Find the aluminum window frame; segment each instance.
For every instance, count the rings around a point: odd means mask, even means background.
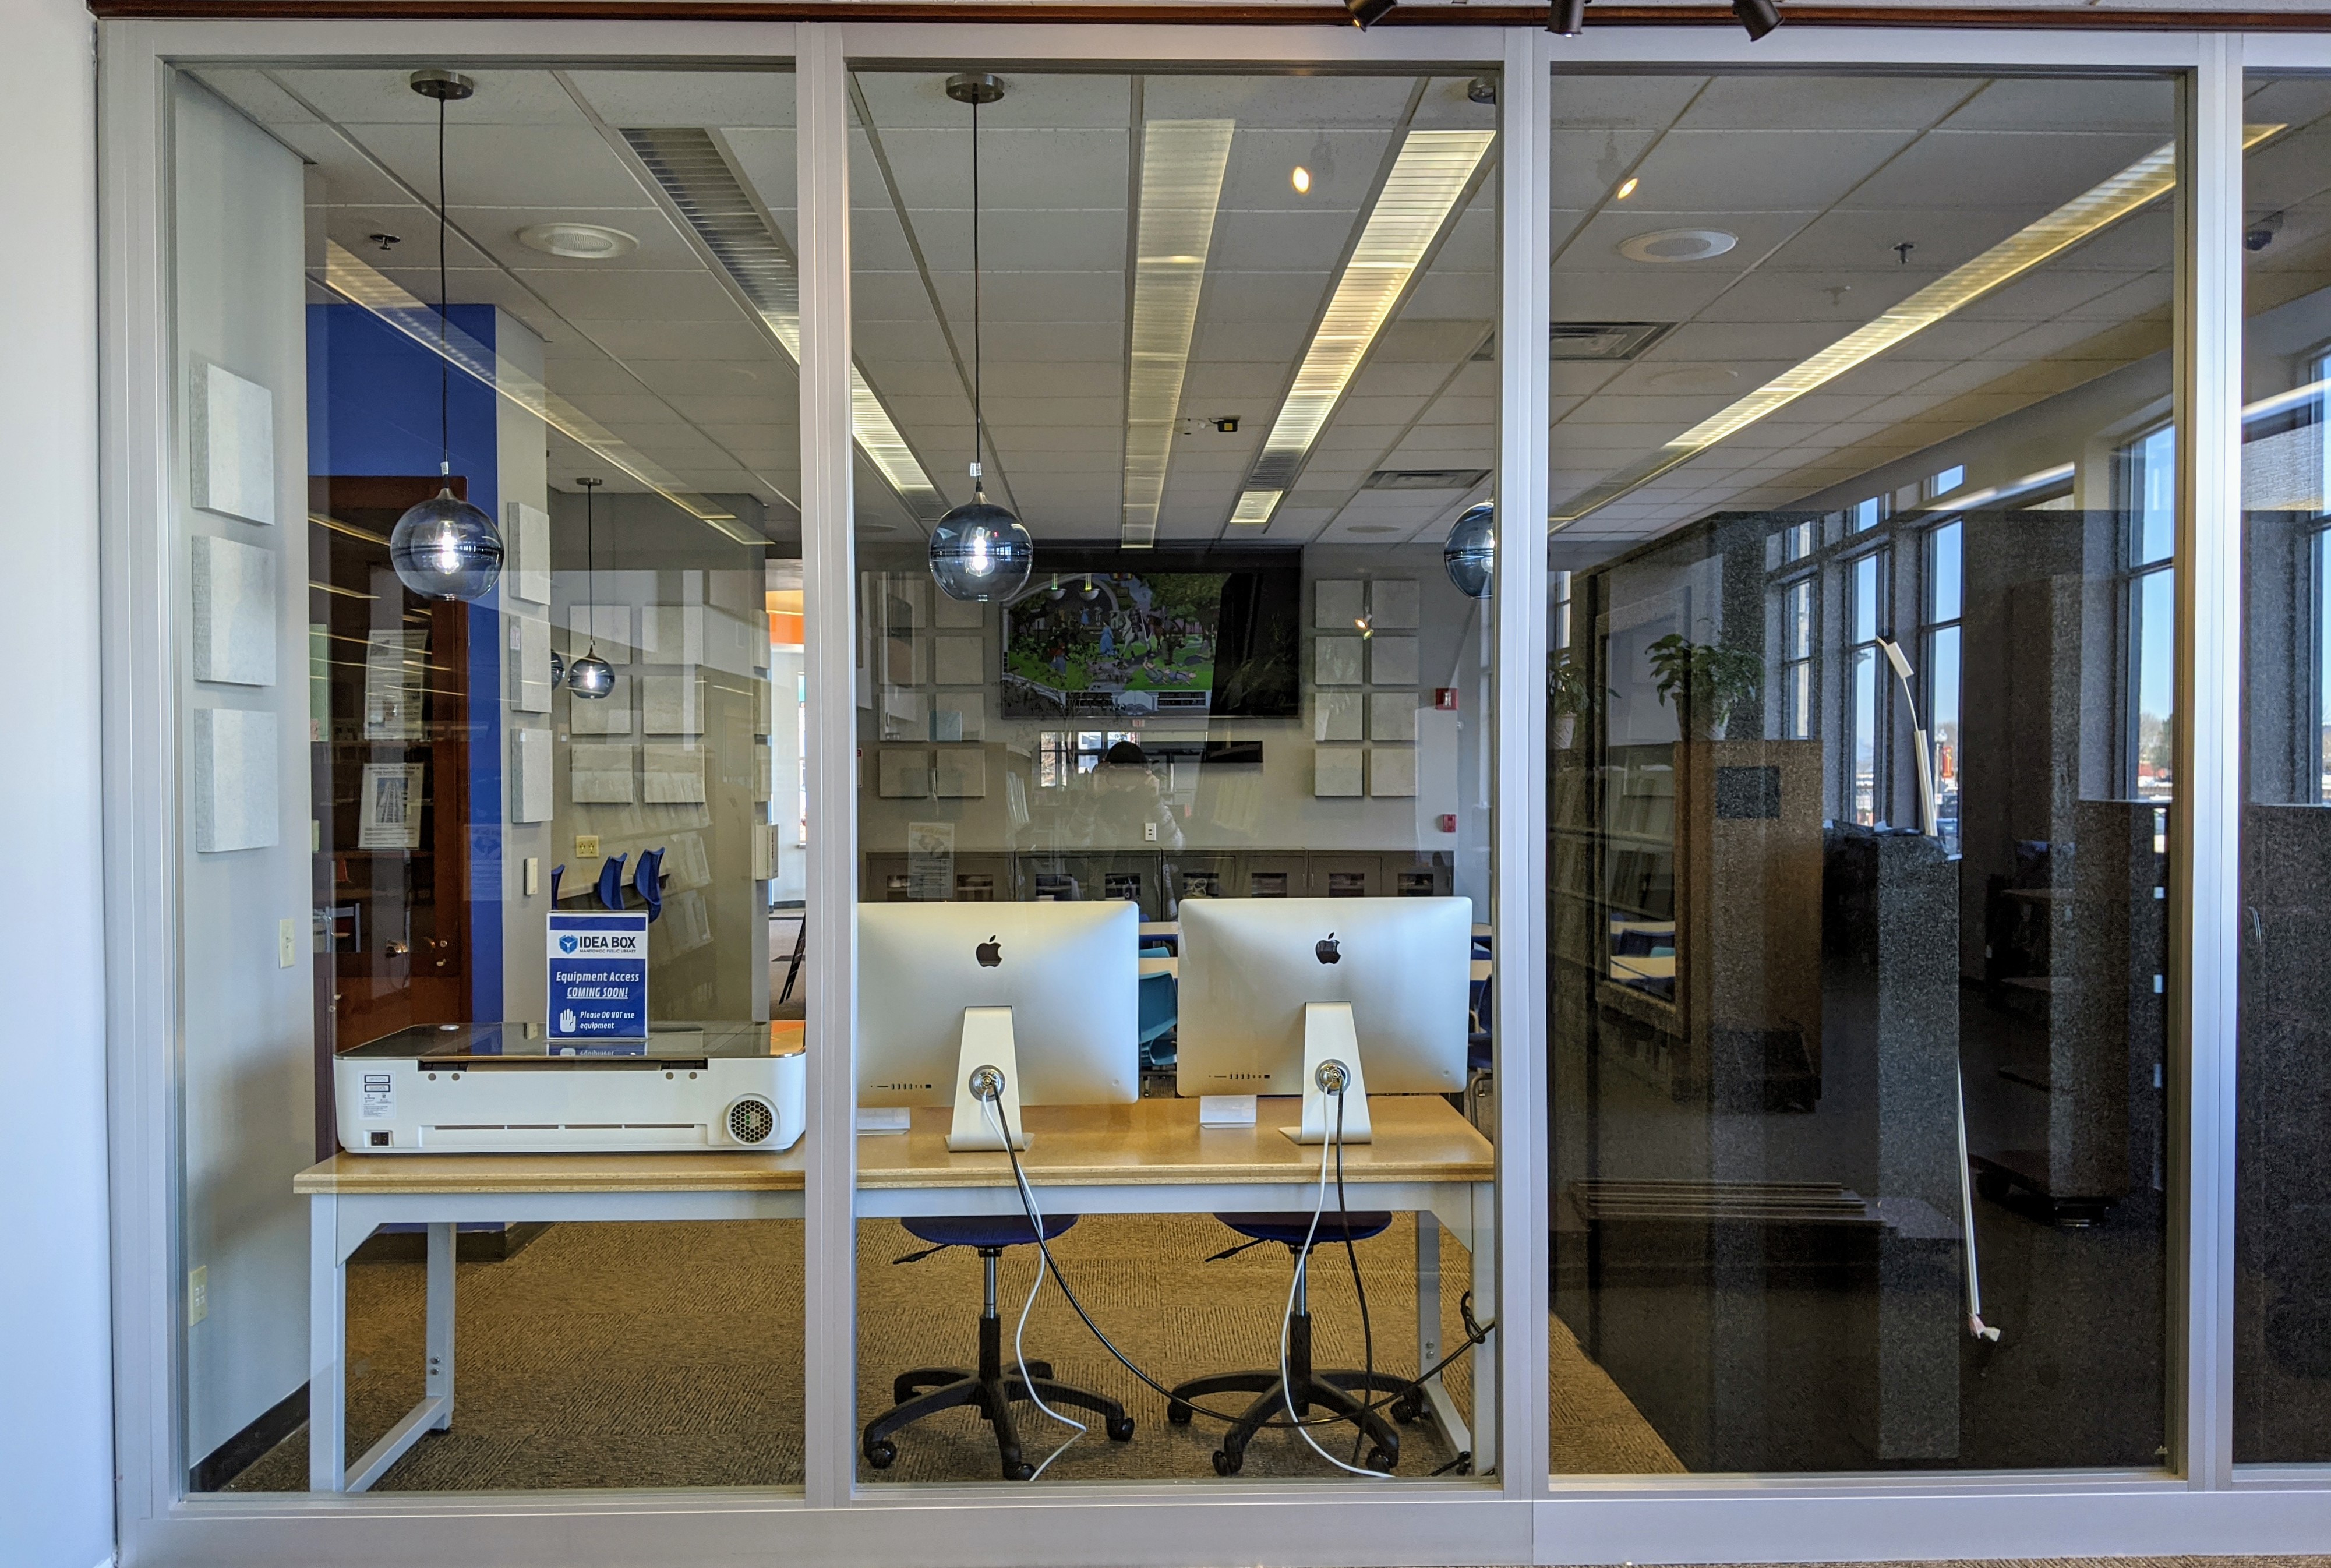
[[[595,21],[112,20],[100,24],[103,624],[108,1047],[120,1560],[303,1564],[319,1557],[576,1563],[798,1558],[839,1563],[1753,1561],[2313,1550],[2331,1526],[2331,1467],[2231,1466],[2233,1079],[2238,839],[2242,34],[2233,33],[1786,27],[1754,46],[1732,28],[1596,26],[1571,40],[1538,29]],[[1549,1477],[1544,1076],[1545,699],[1535,679],[1499,683],[1495,841],[1498,1014],[1530,1023],[1499,1041],[1500,1316],[1523,1326],[1502,1347],[1503,1474],[1498,1484],[1154,1483],[1035,1490],[854,1486],[854,1128],[847,1064],[852,1027],[855,776],[849,720],[852,548],[848,528],[804,527],[804,585],[813,607],[808,657],[812,1056],[805,1488],[801,1495],[727,1490],[346,1497],[183,1495],[176,1400],[176,706],[171,657],[169,258],[166,212],[168,70],[204,60],[353,64],[428,57],[487,64],[791,62],[797,86],[804,344],[801,423],[806,518],[850,516],[848,249],[846,71],[903,64],[1501,69],[1499,342],[1542,342],[1550,317],[1550,109],[1565,74],[1662,70],[2173,73],[2181,81],[2176,342],[2179,556],[2172,965],[2170,1451],[2161,1470],[1803,1476]],[[1532,355],[1500,364],[1500,667],[1546,668],[1548,581],[1544,518],[1546,365]],[[2276,70],[2331,70],[2331,36],[2274,34]]]

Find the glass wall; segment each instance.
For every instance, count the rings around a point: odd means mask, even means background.
[[[2159,1466],[2164,1459],[2163,1077],[2174,499],[2170,370],[2174,102],[2167,81],[1668,75],[1554,78],[1552,509],[1572,631],[1551,686],[1549,997],[1554,1468],[1575,1473]]]
[[[306,1490],[310,1405],[343,1384],[349,1466],[430,1397],[418,1440],[367,1483],[383,1491],[799,1484],[802,1473],[801,1050],[802,706],[791,77],[777,71],[470,71],[426,59],[357,69],[215,67],[180,75],[171,101],[184,838],[183,1228],[186,1451],[193,1489]],[[657,1219],[657,1159],[755,1173],[775,1219],[613,1224],[571,1202],[547,1223],[538,1189],[628,1159],[635,1217]],[[309,1193],[336,1186],[381,1222],[347,1236],[341,1357],[310,1323]],[[463,1210],[450,1248],[429,1188],[503,1194]]]
[[[1497,375],[1496,83],[1472,76],[1126,73],[858,71],[854,75],[853,283],[861,464],[857,510],[860,957],[860,1480],[1260,1477],[1425,1476],[1492,1468],[1478,1356],[1460,1353],[1464,1294],[1485,1321],[1493,1306],[1470,1227],[1383,1201],[1370,1165],[1429,1144],[1436,1193],[1489,1182],[1489,768],[1495,607],[1487,583],[1443,562],[1451,528],[1492,497]],[[1301,1117],[1306,1009],[1342,1003],[1368,1090],[1374,1143],[1351,1142],[1340,1199],[1330,1170],[1316,1278],[1289,1293],[1329,1146],[1281,1135]],[[953,1108],[969,1004],[1008,1006],[1023,1092],[995,1123]],[[1003,1155],[947,1151],[1023,1112],[1032,1202],[1073,1181],[1085,1212],[1050,1248],[1061,1273],[1041,1290],[1030,1223]],[[1372,1406],[1357,1422],[1299,1388],[1299,1432],[1276,1393],[1281,1349]],[[981,1335],[1006,1383],[1038,1366],[1040,1402],[1007,1388],[1011,1426],[981,1421]],[[1204,1194],[1232,1177],[1270,1183],[1285,1226]],[[985,542],[961,542],[962,509],[980,497],[1010,515]],[[996,1246],[1000,1318],[983,1323],[986,1244]],[[977,1234],[935,1223],[947,1202],[987,1216]],[[1077,1319],[1061,1283],[1124,1354],[1120,1362]],[[941,1173],[985,1191],[941,1196]],[[1427,1390],[1406,1382],[1454,1355]]]
[[[2246,159],[2242,485],[2245,580],[2240,1072],[2238,1096],[2234,1456],[2238,1463],[2317,1463],[2331,1458],[2331,1315],[2322,1280],[2331,1259],[2331,1212],[2324,1204],[2324,1009],[2311,978],[2326,914],[2324,876],[2331,868],[2331,662],[2325,630],[2331,566],[2325,542],[2326,351],[2331,351],[2331,292],[2326,292],[2325,233],[2331,205],[2331,81],[2252,75],[2245,118],[2279,129]]]

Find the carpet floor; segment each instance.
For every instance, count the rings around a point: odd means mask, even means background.
[[[377,1484],[380,1490],[459,1491],[614,1487],[799,1486],[802,1476],[802,1225],[767,1222],[555,1225],[512,1258],[457,1268],[457,1403],[452,1429],[423,1438]],[[1093,1317],[1127,1354],[1162,1382],[1273,1364],[1290,1272],[1287,1250],[1268,1246],[1206,1263],[1238,1238],[1207,1216],[1089,1217],[1053,1244],[1055,1256]],[[865,1418],[890,1407],[893,1375],[914,1365],[969,1364],[975,1354],[980,1259],[958,1248],[909,1265],[892,1262],[921,1246],[892,1221],[869,1221],[860,1227],[860,1409]],[[1110,1443],[1096,1427],[1047,1469],[1045,1479],[1212,1478],[1219,1423],[1168,1424],[1165,1401],[1107,1354],[1048,1281],[1027,1323],[1026,1354],[1052,1362],[1056,1377],[1118,1398],[1137,1424],[1130,1443]],[[348,1271],[348,1453],[360,1454],[421,1398],[424,1278],[418,1262],[353,1264]],[[1556,1470],[1603,1473],[1679,1472],[1681,1466],[1622,1394],[1555,1323],[1550,1393]],[[975,1414],[960,1410],[922,1421],[900,1435],[896,1465],[859,1474],[868,1484],[992,1480],[998,1475],[995,1446]],[[1379,1366],[1402,1373],[1416,1370],[1413,1220],[1357,1248]],[[1349,1266],[1339,1248],[1318,1255],[1309,1297],[1319,1366],[1361,1365],[1364,1338]],[[1264,1432],[1248,1451],[1248,1477],[1334,1475],[1295,1432]],[[308,1437],[303,1427],[231,1482],[235,1490],[304,1490]],[[1406,1428],[1398,1474],[1423,1477],[1455,1458],[1430,1421]],[[1003,1261],[1006,1347],[1035,1269],[1033,1250],[1015,1249]],[[1469,1259],[1444,1240],[1441,1311],[1445,1340],[1453,1344]],[[1023,1405],[1020,1430],[1032,1462],[1074,1433]],[[1470,1356],[1444,1376],[1460,1411],[1470,1409]],[[1322,1443],[1348,1461],[1351,1447],[1320,1431]]]

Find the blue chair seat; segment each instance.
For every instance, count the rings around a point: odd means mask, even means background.
[[[1037,1237],[1024,1214],[908,1218],[901,1221],[902,1227],[917,1239],[934,1246],[956,1246],[983,1249],[1032,1244]],[[1078,1215],[1044,1215],[1043,1240],[1055,1239],[1077,1222]]]
[[[1225,1212],[1215,1215],[1222,1223],[1252,1240],[1280,1243],[1291,1247],[1301,1247],[1308,1233],[1312,1234],[1315,1245],[1340,1241],[1345,1238],[1344,1215],[1332,1210],[1318,1215],[1316,1234],[1313,1231],[1313,1215],[1308,1212]],[[1350,1239],[1360,1241],[1379,1234],[1388,1228],[1394,1216],[1388,1212],[1353,1212],[1348,1216]]]

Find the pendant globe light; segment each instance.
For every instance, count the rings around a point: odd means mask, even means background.
[[[964,73],[949,79],[945,90],[952,100],[970,105],[972,111],[972,165],[974,299],[974,454],[968,471],[975,486],[973,501],[948,511],[935,527],[929,544],[929,568],[935,582],[949,598],[969,602],[1008,600],[1024,585],[1032,568],[1033,545],[1028,530],[1012,512],[985,498],[982,459],[985,451],[982,374],[983,354],[981,308],[979,106],[999,100],[1005,94],[1002,81],[990,73]]]
[[[475,91],[471,79],[451,71],[423,69],[408,79],[412,90],[437,102],[439,325],[441,427],[441,491],[403,513],[391,533],[390,548],[393,566],[404,586],[425,598],[474,602],[492,591],[501,567],[505,547],[491,518],[485,511],[453,495],[450,483],[450,378],[446,241],[447,235],[445,161],[446,103],[468,99]]]
[[[609,664],[595,654],[595,630],[587,641],[585,654],[566,670],[566,685],[576,697],[595,699],[607,698],[612,691],[614,674]],[[586,520],[586,572],[595,598],[595,540],[594,495],[604,480],[588,477],[576,480],[585,495]],[[595,623],[595,612],[590,617]]]
[[[1452,584],[1471,599],[1488,599],[1492,592],[1496,556],[1494,505],[1486,501],[1468,509],[1457,519],[1446,539],[1443,551],[1444,566]]]

